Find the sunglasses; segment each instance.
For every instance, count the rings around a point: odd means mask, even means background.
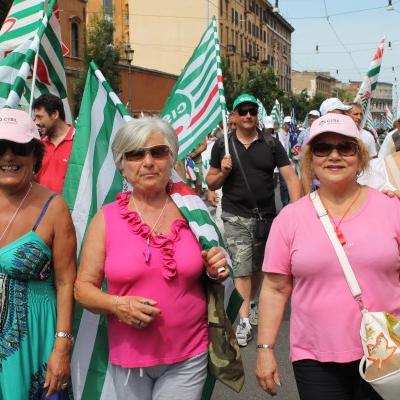
[[[240,117],[241,116],[246,116],[249,112],[251,116],[257,116],[258,112],[258,109],[256,108],[238,108],[237,111]]]
[[[145,148],[141,148],[129,151],[124,154],[125,159],[128,161],[141,161],[145,158],[146,154],[150,154],[152,158],[161,160],[162,159],[166,159],[170,154],[170,148],[166,145],[158,145],[154,146]]]
[[[4,155],[8,148],[9,149],[10,149],[12,153],[16,156],[26,156],[31,155],[34,149],[34,142],[32,139],[30,142],[26,143],[19,143],[6,140],[0,140],[0,156]]]
[[[319,157],[324,157],[329,156],[334,149],[340,154],[340,156],[348,157],[356,155],[358,152],[358,146],[356,142],[350,141],[343,141],[336,144],[327,143],[323,142],[318,142],[312,145],[311,146],[311,150],[313,155]]]

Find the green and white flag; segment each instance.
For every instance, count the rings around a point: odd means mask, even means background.
[[[32,81],[33,60],[28,55],[24,69],[20,71],[20,66],[29,45],[39,38],[39,55],[38,59],[34,98],[49,92],[61,98],[64,105],[67,122],[71,122],[71,113],[67,98],[67,89],[63,58],[59,17],[59,8],[56,0],[50,0],[46,2],[42,0],[14,0],[13,4],[5,21],[0,31],[0,65],[4,65],[9,70],[10,74],[5,73],[6,77],[0,73],[0,108],[7,103],[8,92],[17,74],[24,80],[23,97],[20,101],[23,106],[29,103],[31,93]],[[46,30],[38,34],[45,19]],[[37,42],[32,50],[37,53]],[[13,53],[12,59],[7,58]],[[43,18],[45,11],[47,17]],[[16,107],[18,103],[11,106]],[[16,101],[15,97],[12,101]]]
[[[62,194],[70,208],[77,235],[78,247],[78,255],[81,250],[82,242],[91,219],[101,206],[115,200],[117,194],[127,188],[115,166],[111,151],[111,145],[117,131],[128,121],[133,121],[93,61],[89,69],[77,124],[72,152]],[[72,377],[74,398],[82,400],[118,400],[110,374],[108,355],[108,342],[105,316],[100,316],[78,307],[75,317],[74,330],[76,338],[72,360]],[[172,182],[171,197],[189,223],[192,230],[198,239],[203,249],[208,249],[214,246],[224,246],[222,237],[202,200],[174,173],[171,178]],[[224,283],[227,314],[234,319],[241,304],[241,298],[234,289],[232,279],[227,279]],[[204,392],[204,399],[208,399],[211,395],[214,383],[213,378],[208,377]]]
[[[280,126],[281,124],[281,114],[279,101],[276,98],[275,103],[271,111],[271,117],[272,117],[274,122],[279,124]]]
[[[198,45],[171,92],[161,113],[164,119],[172,125],[179,137],[179,150],[178,159],[183,159],[191,151],[199,145],[206,135],[210,133],[222,119],[222,113],[226,108],[223,86],[221,67],[220,51],[215,16],[202,37]]]
[[[360,126],[362,129],[366,124],[370,108],[370,105],[373,94],[377,84],[382,62],[384,48],[385,38],[382,38],[380,42],[379,46],[375,54],[364,79],[354,100],[354,102],[360,103],[362,107],[363,115],[363,119]]]
[[[265,126],[263,124],[264,118],[268,116],[268,115],[261,101],[257,98],[258,110],[258,125],[261,127]]]

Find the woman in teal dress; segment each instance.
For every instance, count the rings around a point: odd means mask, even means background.
[[[73,285],[76,273],[76,242],[74,228],[65,202],[46,188],[34,182],[35,175],[39,169],[44,152],[36,126],[26,112],[10,109],[0,109],[0,400],[37,400],[60,394],[67,399],[70,392],[70,357],[73,344],[72,329],[73,299]]]

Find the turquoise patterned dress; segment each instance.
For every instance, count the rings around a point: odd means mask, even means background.
[[[0,248],[0,400],[40,400],[45,398],[43,387],[48,359],[53,347],[56,328],[56,291],[54,285],[51,250],[35,231],[41,220],[53,196],[45,204],[39,217],[32,230],[14,241]],[[68,393],[72,390],[68,388],[62,395],[62,399],[69,399]]]

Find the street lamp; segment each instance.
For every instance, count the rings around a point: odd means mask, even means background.
[[[124,50],[126,57],[126,62],[127,60],[129,66],[128,75],[128,95],[129,109],[129,113],[132,114],[132,97],[131,76],[131,69],[133,58],[134,50],[129,43],[127,43]]]
[[[275,0],[275,6],[274,6],[272,11],[274,12],[272,13],[278,14],[280,12],[278,4],[279,0]]]
[[[393,11],[394,9],[393,5],[392,4],[392,0],[388,0],[388,5],[386,6],[386,10],[389,11]]]

